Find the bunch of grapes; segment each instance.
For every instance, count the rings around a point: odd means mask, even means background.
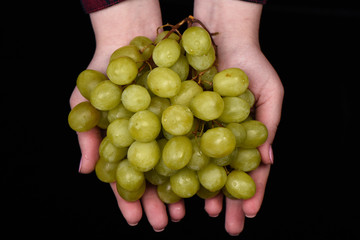
[[[231,68],[218,72],[216,66],[216,48],[212,36],[201,22],[190,16],[176,25],[164,25],[154,41],[142,36],[138,36],[131,40],[130,44],[119,48],[111,56],[106,72],[107,76],[97,71],[88,69],[80,73],[77,80],[77,86],[80,92],[88,101],[80,103],[72,109],[68,117],[69,127],[78,132],[87,131],[95,127],[103,129],[105,135],[99,147],[99,157],[95,169],[97,177],[104,182],[116,182],[118,194],[127,201],[135,201],[141,198],[146,188],[146,183],[156,185],[159,198],[166,203],[174,203],[183,198],[189,198],[196,195],[204,199],[214,197],[221,191],[229,198],[238,199],[249,199],[255,194],[256,187],[254,181],[247,173],[257,168],[262,160],[257,148],[265,142],[268,134],[265,125],[251,117],[250,113],[256,99],[248,88],[249,82],[247,75],[240,68]],[[181,34],[177,29],[187,21],[189,27]],[[165,31],[164,26],[172,29]],[[193,26],[197,22],[201,26]]]

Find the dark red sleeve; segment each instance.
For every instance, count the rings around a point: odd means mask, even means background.
[[[86,13],[90,13],[106,8],[123,1],[126,1],[124,0],[81,0],[83,8]]]

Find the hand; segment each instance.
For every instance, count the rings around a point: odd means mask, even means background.
[[[279,124],[284,90],[277,73],[261,52],[258,40],[258,31],[260,18],[263,5],[241,1],[219,0],[209,0],[207,1],[195,1],[194,10],[194,16],[199,19],[206,25],[210,32],[219,32],[219,35],[214,36],[214,40],[218,47],[218,71],[228,68],[233,67],[241,68],[248,75],[250,83],[249,88],[254,94],[256,99],[255,109],[256,119],[262,122],[267,126],[269,135],[267,141],[259,148],[262,158],[262,163],[258,168],[250,173],[256,184],[256,193],[251,199],[245,200],[238,200],[226,199],[225,227],[230,235],[238,235],[243,229],[245,217],[255,217],[261,206],[264,195],[265,188],[270,169],[270,165],[274,163],[273,154],[271,145],[274,139],[278,124]],[[221,194],[213,198],[205,201],[205,209],[210,216],[216,216],[221,212],[223,195]]]
[[[125,1],[108,8],[90,14],[92,25],[95,33],[96,43],[96,48],[95,53],[87,69],[93,69],[101,72],[105,74],[109,59],[113,51],[120,47],[128,44],[132,38],[139,35],[146,36],[153,40],[156,36],[156,31],[157,27],[162,25],[160,8],[157,0],[136,0],[132,1]],[[139,222],[142,217],[142,206],[149,221],[155,231],[160,231],[164,229],[168,222],[165,204],[158,198],[155,186],[148,186],[141,200],[133,202],[128,202],[122,199],[117,192],[115,183],[110,184],[118,203],[119,208],[129,225],[134,226]],[[99,157],[98,149],[102,139],[99,128],[94,128],[89,131],[78,133],[78,139],[82,155],[79,168],[79,172],[84,173],[88,173],[92,172]],[[167,205],[172,221],[179,221],[184,217],[185,213],[184,202],[182,201],[176,203]],[[80,93],[76,86],[70,99],[70,105],[72,109],[75,105],[86,100]],[[136,13],[141,12],[141,14]]]

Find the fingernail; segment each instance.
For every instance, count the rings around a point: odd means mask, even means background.
[[[154,228],[155,233],[156,232],[160,232],[164,231],[165,228],[160,229],[156,229]]]
[[[180,219],[171,219],[172,222],[177,223],[175,222],[180,222],[182,220]]]
[[[270,145],[269,150],[269,156],[271,164],[274,164],[274,157],[272,147],[272,145]]]
[[[209,213],[209,216],[214,218],[219,216],[219,214],[212,214],[210,215]]]
[[[255,214],[253,215],[244,215],[248,218],[253,218],[257,215]]]
[[[139,224],[137,223],[139,222],[133,223],[129,223],[128,221],[128,225],[133,227]]]
[[[81,157],[79,165],[78,172],[81,173],[82,162],[82,158]]]

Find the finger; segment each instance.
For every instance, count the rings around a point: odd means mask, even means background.
[[[223,194],[221,193],[214,197],[207,199],[205,199],[205,210],[209,215],[211,217],[217,217],[220,213],[222,211],[223,199]]]
[[[111,183],[110,184],[115,196],[118,203],[119,208],[122,213],[122,214],[127,222],[130,226],[134,226],[138,224],[142,217],[142,209],[141,205],[140,200],[135,201],[133,202],[129,202],[121,198],[117,191],[115,182]]]
[[[257,169],[249,173],[249,175],[253,178],[256,185],[256,190],[255,195],[251,198],[243,201],[243,210],[246,216],[250,218],[255,217],[258,212],[260,209],[264,196],[266,185],[270,170],[270,165],[261,164]]]
[[[101,142],[101,136],[100,131],[98,128],[94,128],[90,130],[85,132],[77,132],[78,137],[78,141],[80,146],[82,156],[80,162],[79,169],[78,171],[82,173],[89,173],[93,171],[96,163],[99,158],[99,153],[98,149]]]
[[[242,209],[242,204],[243,200],[233,199],[226,198],[226,202],[225,223],[225,228],[228,233],[232,236],[236,236],[240,234],[242,232],[244,225],[244,219],[245,221],[244,213]]]
[[[168,219],[165,205],[159,198],[157,194],[156,188],[155,186],[151,184],[147,184],[146,190],[141,200],[145,213],[150,224],[153,227],[154,231],[159,232],[164,230],[168,222]]]
[[[184,218],[185,214],[185,207],[184,200],[182,199],[175,203],[169,204],[168,203],[168,208],[170,217],[172,222],[178,222],[182,220]]]

